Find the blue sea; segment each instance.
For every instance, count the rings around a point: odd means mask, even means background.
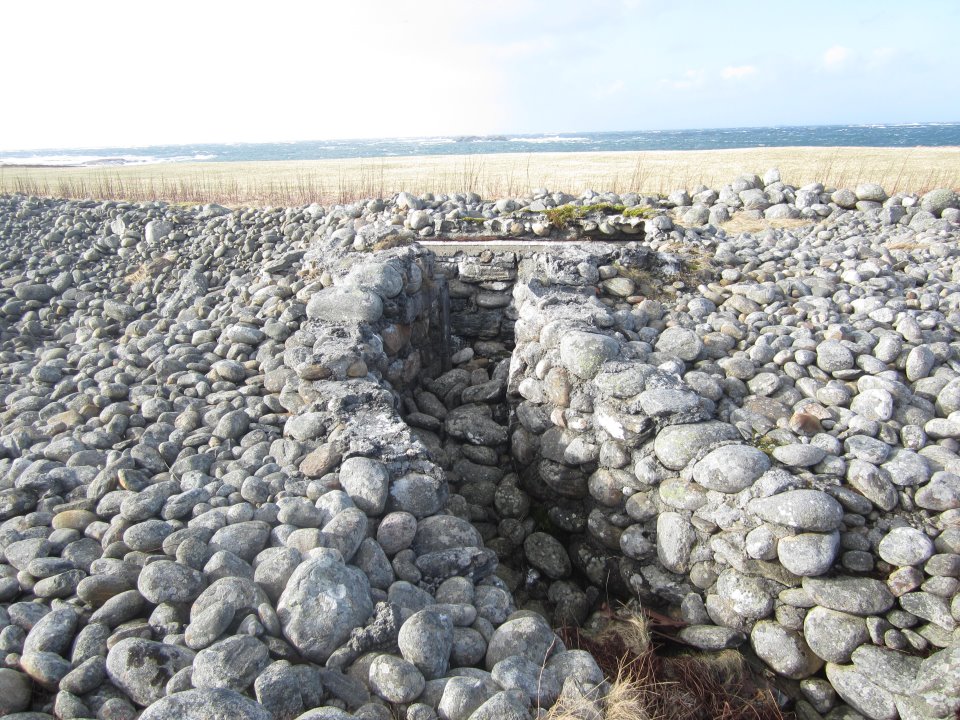
[[[695,150],[707,150],[791,146],[916,147],[960,146],[960,122],[934,123],[771,127],[645,131],[423,137],[254,143],[204,144],[11,151],[0,151],[0,165],[57,166],[114,166],[184,162],[226,162],[308,160],[443,155],[558,152]]]

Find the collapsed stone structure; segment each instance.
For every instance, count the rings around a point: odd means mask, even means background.
[[[679,231],[662,212],[641,232],[635,218],[578,219],[617,242],[435,252],[411,240],[454,220],[430,220],[426,202],[492,214],[484,229],[515,238],[547,235],[538,212],[478,202],[401,197],[390,203],[260,212],[4,199],[4,244],[9,248],[2,320],[5,407],[0,486],[3,688],[14,694],[31,682],[61,718],[143,711],[141,717],[212,716],[218,707],[244,717],[387,717],[391,707],[417,719],[472,720],[544,712],[563,695],[602,709],[607,683],[589,654],[565,648],[551,627],[584,622],[598,600],[629,599],[674,611],[686,624],[679,639],[704,650],[747,647],[794,689],[802,717],[947,717],[956,710],[960,566],[958,457],[960,372],[953,335],[960,298],[953,279],[957,226],[945,219],[889,226],[874,207],[801,230],[729,237],[714,228]],[[890,249],[906,241],[922,277]],[[678,249],[703,261],[702,276],[670,251]],[[661,302],[650,297],[652,286],[670,289]]]

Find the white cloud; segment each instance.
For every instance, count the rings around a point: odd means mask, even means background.
[[[868,65],[872,69],[882,68],[891,64],[897,57],[900,53],[896,48],[888,47],[875,48],[870,54]]]
[[[488,53],[493,58],[507,60],[514,60],[536,56],[553,51],[557,45],[555,37],[545,35],[526,40],[519,40],[510,42],[470,44],[466,46],[467,51],[473,53]]]
[[[465,47],[463,28],[471,7],[459,2],[448,13],[446,0],[359,0],[355,3],[299,3],[276,0],[268,14],[253,0],[237,0],[226,13],[219,3],[170,0],[161,14],[117,0],[104,1],[91,13],[74,3],[59,3],[55,21],[46,24],[38,7],[19,3],[6,25],[19,31],[6,34],[0,46],[0,61],[9,67],[17,58],[36,57],[30,73],[13,74],[4,90],[20,110],[0,115],[0,149],[59,147],[119,147],[147,144],[283,140],[491,133],[506,126],[505,82],[513,58],[538,53],[543,41],[505,47],[502,56]],[[37,77],[61,77],[76,56],[92,67],[111,68],[109,103],[82,82],[60,82],[54,92]],[[465,112],[462,103],[430,103],[427,86],[454,89],[467,85],[483,88],[483,99]],[[154,97],[146,90],[154,78],[178,78],[175,91]],[[37,55],[34,48],[48,45],[55,51]]]
[[[822,59],[823,66],[829,69],[838,69],[852,56],[852,49],[839,45],[835,45],[824,52]]]
[[[706,75],[702,69],[687,69],[679,79],[669,79],[665,78],[660,81],[663,84],[678,90],[686,90],[698,87],[703,84]]]
[[[722,69],[721,75],[724,80],[736,80],[746,78],[757,74],[758,70],[756,66],[752,65],[744,65],[742,66],[728,66]]]
[[[618,94],[625,88],[625,84],[622,79],[618,79],[608,84],[597,88],[594,93],[596,97],[600,98],[609,97]]]

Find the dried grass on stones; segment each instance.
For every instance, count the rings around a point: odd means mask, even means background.
[[[292,206],[313,203],[348,202],[363,198],[388,197],[399,191],[445,193],[476,192],[485,198],[516,197],[539,187],[579,194],[586,190],[664,194],[683,188],[689,190],[701,185],[718,188],[742,174],[762,173],[773,166],[779,168],[784,181],[797,187],[816,181],[829,186],[854,188],[859,182],[877,182],[888,192],[922,192],[938,187],[960,189],[960,148],[914,148],[790,147],[702,151],[604,152],[429,156],[329,160],[198,163],[172,163],[114,168],[46,168],[0,167],[0,192],[73,198],[118,199],[135,201],[156,200],[185,204],[214,202],[233,207],[248,205]]]
[[[780,710],[768,684],[752,670],[741,653],[732,649],[714,653],[677,651],[665,644],[658,648],[655,639],[664,640],[669,619],[656,614],[614,612],[603,628],[592,633],[580,628],[564,628],[559,631],[567,647],[587,650],[592,654],[611,683],[611,689],[602,706],[605,720],[785,720],[789,717]],[[590,711],[584,702],[558,703],[547,715],[547,720],[600,720],[584,715]]]
[[[749,217],[744,213],[738,212],[728,221],[721,225],[722,229],[729,234],[738,234],[746,232],[755,233],[770,229],[792,229],[814,225],[813,221],[803,218],[792,219],[788,218],[770,219],[760,219]]]

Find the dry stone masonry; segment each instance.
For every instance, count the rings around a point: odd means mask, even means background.
[[[545,192],[487,203],[473,195],[398,197],[339,206],[254,210],[2,197],[0,212],[0,715],[13,718],[179,718],[484,720],[540,717],[562,698],[603,717],[609,682],[588,652],[566,648],[555,629],[585,623],[602,604],[626,600],[676,617],[679,641],[704,651],[738,648],[765,663],[798,718],[948,719],[960,709],[960,208],[952,190],[888,197],[881,187],[790,187],[774,172],[666,198]],[[721,228],[730,215],[793,223],[734,235]],[[459,245],[433,251],[416,241],[450,235]]]

